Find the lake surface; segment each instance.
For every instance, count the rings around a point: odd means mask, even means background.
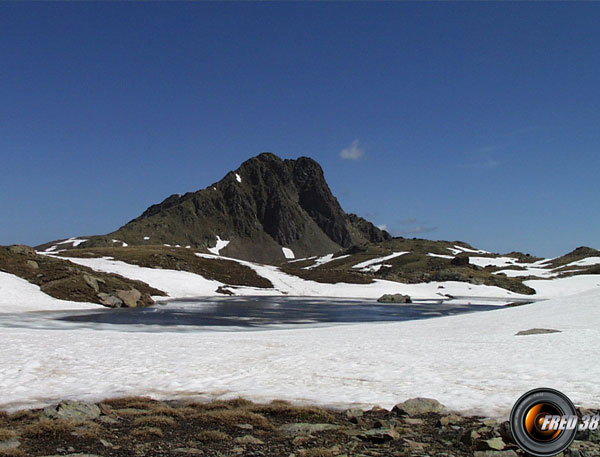
[[[402,321],[424,319],[466,313],[495,310],[503,307],[495,304],[459,301],[417,301],[411,304],[381,304],[373,300],[355,299],[261,296],[257,297],[206,297],[194,299],[173,300],[150,308],[128,308],[79,311],[42,312],[0,315],[0,327],[54,329],[66,329],[85,328],[101,330],[134,331],[229,331],[273,329],[339,325],[357,323]]]

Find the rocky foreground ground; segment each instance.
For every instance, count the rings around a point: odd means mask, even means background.
[[[468,417],[448,412],[435,400],[415,399],[399,404],[390,411],[384,409],[335,411],[315,407],[295,406],[283,401],[276,401],[269,404],[256,404],[242,399],[204,403],[184,401],[155,401],[147,398],[131,397],[106,400],[98,404],[69,401],[41,410],[29,410],[10,413],[0,412],[0,456],[178,456],[194,455],[213,456],[274,456],[293,457],[374,456],[437,456],[514,457],[524,455],[512,441],[508,423],[479,417]],[[600,456],[600,432],[580,434],[564,455],[572,457]]]

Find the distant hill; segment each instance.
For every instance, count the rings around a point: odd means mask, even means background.
[[[295,160],[284,160],[271,153],[263,153],[244,162],[237,170],[229,172],[223,179],[201,190],[180,195],[172,195],[160,203],[151,206],[139,216],[108,235],[88,237],[85,241],[63,242],[60,249],[77,248],[153,245],[189,246],[196,249],[219,248],[222,255],[261,262],[278,262],[293,255],[297,258],[332,253],[351,246],[392,240],[390,235],[359,216],[345,213],[329,188],[320,165],[310,158],[302,157]],[[37,247],[43,250],[57,243],[53,242]]]

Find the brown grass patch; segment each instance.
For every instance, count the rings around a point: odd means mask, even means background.
[[[176,424],[176,421],[172,417],[161,415],[153,415],[149,416],[144,416],[136,418],[132,423],[136,426],[171,426]]]
[[[98,439],[101,435],[103,430],[101,426],[95,423],[89,423],[84,426],[78,427],[72,432],[78,437],[88,439]]]
[[[220,431],[210,430],[206,430],[208,431],[203,431],[198,434],[195,438],[200,442],[205,443],[225,441],[230,440],[230,436],[226,433]]]
[[[284,416],[305,421],[331,422],[335,420],[335,416],[330,412],[321,408],[310,406],[297,406],[285,401],[274,401],[266,405],[255,405],[250,409],[253,412],[270,416]]]
[[[0,428],[0,441],[4,441],[9,440],[17,436],[17,434],[14,430],[10,430],[6,428]]]
[[[133,438],[149,439],[152,438],[162,438],[165,436],[161,428],[155,427],[142,427],[131,432],[130,435]]]
[[[246,423],[258,428],[271,430],[273,426],[265,416],[250,411],[244,410],[222,409],[218,410],[201,411],[189,416],[189,419],[199,422],[202,424],[218,424],[226,426],[234,426],[238,424]]]
[[[105,400],[101,402],[115,409],[124,409],[128,408],[143,409],[150,409],[155,406],[159,405],[162,406],[162,403],[159,402],[148,397],[138,396],[131,396],[127,397],[119,397]]]
[[[151,410],[142,409],[128,408],[122,409],[116,409],[112,412],[119,417],[124,418],[133,418],[145,416],[153,414]]]
[[[0,449],[0,456],[5,457],[21,457],[26,455],[24,451],[18,448],[15,448],[11,449]]]
[[[12,430],[3,428],[0,428],[0,441],[4,441],[8,440],[17,436],[16,432]]]
[[[78,422],[71,420],[59,419],[53,420],[43,419],[28,425],[23,428],[23,435],[29,437],[54,436],[54,437],[66,434],[70,434],[75,428],[84,424],[83,422]]]
[[[39,417],[39,413],[36,413],[30,410],[19,410],[9,414],[8,415],[7,417],[9,421],[20,421],[37,419]]]

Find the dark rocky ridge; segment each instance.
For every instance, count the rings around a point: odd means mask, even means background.
[[[168,244],[203,248],[215,246],[217,236],[231,242],[220,254],[262,262],[271,262],[283,259],[282,246],[292,249],[297,257],[327,254],[357,244],[390,240],[391,236],[364,219],[344,212],[328,186],[321,167],[316,161],[304,156],[294,160],[284,160],[271,153],[263,153],[246,161],[235,171],[230,172],[220,181],[202,190],[181,195],[172,195],[160,203],[149,207],[142,215],[115,231],[104,236],[93,237],[78,247],[114,246],[113,238],[131,245],[147,245]]]

